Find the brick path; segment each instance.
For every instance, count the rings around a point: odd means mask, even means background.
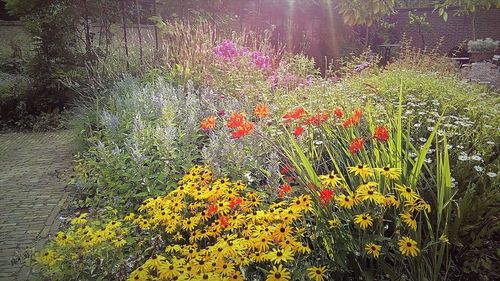
[[[18,133],[0,134],[0,281],[23,280],[28,280],[30,272],[28,268],[22,267],[19,262],[15,262],[26,249],[40,248],[45,242],[49,234],[54,235],[59,225],[58,215],[67,200],[69,192],[65,190],[66,182],[65,176],[71,165],[71,152],[68,132],[51,132],[49,133]]]

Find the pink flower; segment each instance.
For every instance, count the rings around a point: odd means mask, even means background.
[[[270,58],[266,55],[259,51],[255,51],[251,54],[252,62],[260,69],[265,69],[269,67],[270,65]]]

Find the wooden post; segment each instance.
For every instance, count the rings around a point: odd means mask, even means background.
[[[126,57],[126,65],[128,71],[129,69],[129,54],[128,50],[127,33],[126,18],[125,14],[124,1],[127,1],[125,0],[121,0],[121,4],[122,20],[124,36],[125,49]]]
[[[135,0],[136,9],[137,21],[137,27],[139,43],[140,60],[141,66],[143,62],[143,53],[142,44],[141,25],[140,12],[139,5],[139,1],[137,0]]]
[[[155,23],[154,28],[155,44],[155,48],[156,52],[155,53],[155,62],[156,60],[156,56],[158,55],[159,49],[158,30],[158,28],[156,24]],[[153,15],[156,16],[157,16],[157,13],[156,0],[153,0]]]

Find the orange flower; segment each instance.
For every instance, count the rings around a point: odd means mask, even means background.
[[[214,116],[210,116],[205,118],[201,121],[201,127],[203,130],[207,130],[215,128],[216,118]]]
[[[282,184],[279,188],[278,197],[281,198],[285,195],[283,194],[289,193],[291,190],[291,186],[289,184],[285,183],[286,184]]]
[[[209,206],[208,213],[207,211],[208,216],[211,216],[218,211],[218,208],[216,204],[213,204]]]
[[[241,197],[237,196],[233,197],[230,201],[230,204],[229,205],[231,209],[235,208],[236,206],[241,204],[243,201]]]
[[[304,124],[307,125],[313,124],[318,126],[325,122],[329,119],[329,112],[325,111],[321,112],[318,112],[314,115],[309,117],[305,120]]]
[[[362,117],[363,112],[362,109],[356,109],[353,113],[353,115],[349,118],[344,121],[343,125],[344,127],[348,127],[351,125],[355,125],[359,123]]]
[[[297,137],[301,135],[304,131],[304,128],[302,126],[298,125],[295,129],[293,133],[295,137]]]
[[[245,122],[240,126],[236,129],[236,130],[232,132],[231,137],[234,138],[238,139],[245,135],[246,135],[253,131],[254,125],[252,122]]]
[[[364,139],[362,138],[355,138],[350,145],[349,149],[352,154],[355,154],[359,152],[362,148],[364,144]]]
[[[222,228],[225,228],[229,226],[229,218],[226,216],[221,215],[220,217],[219,215],[219,222]]]
[[[254,115],[257,117],[261,118],[265,118],[269,115],[269,111],[267,105],[263,104],[259,104],[255,107],[254,111]]]
[[[305,109],[302,107],[298,107],[293,110],[294,111],[289,112],[284,115],[283,116],[284,119],[298,119],[305,115]]]
[[[239,113],[233,112],[230,117],[229,122],[228,120],[227,127],[230,128],[237,128],[243,125],[244,121],[244,113]]]
[[[389,139],[389,133],[387,127],[383,125],[378,125],[375,129],[373,137],[379,141],[385,142],[386,141]]]
[[[333,112],[333,113],[337,118],[342,119],[344,114],[343,115],[343,111],[341,107],[336,107]]]

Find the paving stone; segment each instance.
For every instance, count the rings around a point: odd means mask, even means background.
[[[57,231],[59,224],[57,217],[67,200],[69,191],[65,190],[67,180],[65,176],[71,168],[71,155],[70,136],[69,132],[63,131],[61,132],[39,133],[18,133],[0,134],[0,195],[0,248],[0,281],[30,280],[30,269],[25,267],[18,263],[13,263],[24,251],[34,248],[39,249],[43,246],[50,231]]]

